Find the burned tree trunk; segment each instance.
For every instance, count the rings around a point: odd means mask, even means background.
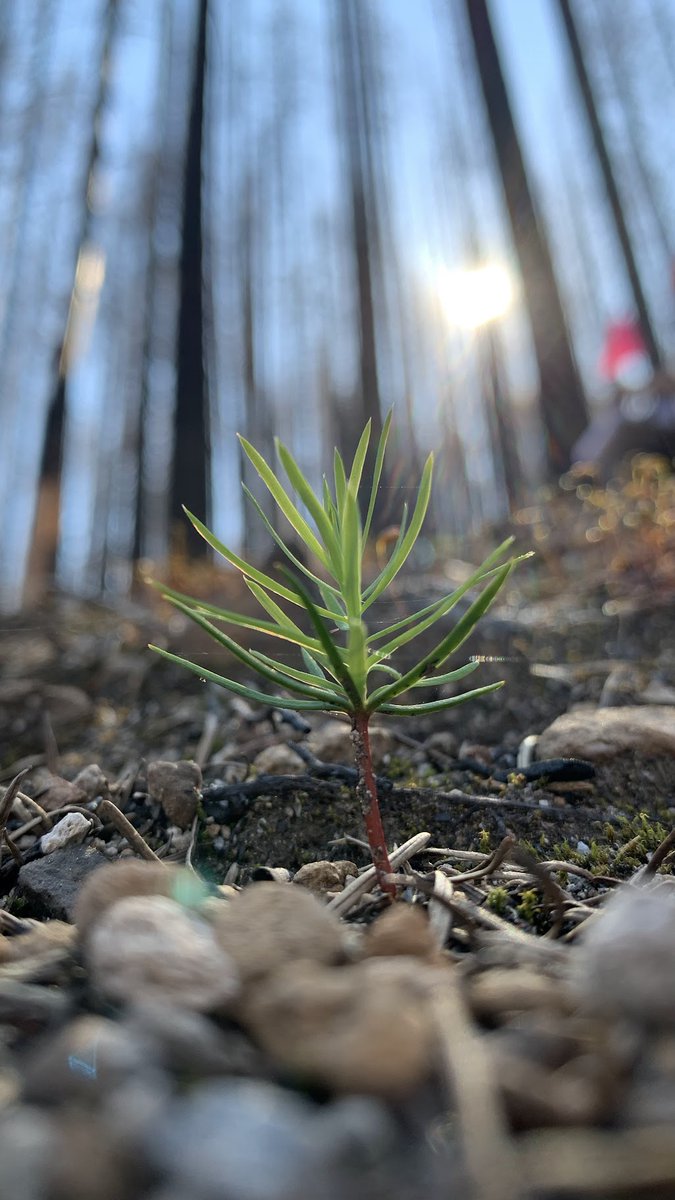
[[[175,437],[170,490],[170,518],[183,526],[182,504],[201,518],[206,515],[208,454],[207,384],[203,353],[203,249],[202,226],[202,156],[207,45],[208,0],[200,0],[198,11],[198,28],[184,182],[181,261],[180,266],[181,287],[177,355],[177,391],[174,424]],[[207,549],[200,538],[190,540],[190,553],[201,554]]]
[[[580,92],[586,112],[598,161],[602,174],[616,231],[634,298],[638,319],[643,337],[654,371],[661,370],[662,357],[655,335],[616,181],[596,106],[581,45],[569,0],[558,0],[558,6]]]
[[[524,298],[529,316],[540,379],[540,410],[546,435],[549,466],[554,474],[568,466],[571,447],[587,424],[585,397],[571,346],[549,247],[535,207],[513,118],[488,11],[487,0],[464,0],[489,125],[501,178],[515,248],[522,276]]]

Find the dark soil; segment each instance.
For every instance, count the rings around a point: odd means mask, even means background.
[[[675,757],[622,756],[588,771],[590,778],[525,779],[515,768],[518,746],[576,703],[598,703],[618,663],[629,667],[629,683],[611,703],[640,702],[647,681],[675,686],[674,611],[663,594],[637,600],[608,595],[605,577],[593,584],[587,557],[583,584],[554,592],[541,564],[533,570],[526,566],[503,606],[488,617],[467,646],[467,652],[486,656],[479,682],[505,678],[504,690],[424,720],[383,718],[394,734],[394,748],[380,768],[383,818],[390,843],[399,843],[421,829],[432,833],[432,845],[486,851],[511,832],[540,858],[583,862],[601,874],[625,874],[636,868],[675,822]],[[0,766],[5,783],[21,768],[45,766],[69,780],[86,764],[98,763],[130,820],[159,852],[176,857],[167,842],[165,818],[147,805],[144,764],[155,759],[201,759],[206,790],[192,863],[216,882],[237,873],[245,880],[253,867],[283,865],[292,871],[310,860],[345,857],[345,839],[363,839],[363,826],[348,772],[336,780],[309,767],[301,779],[255,780],[254,756],[270,743],[303,742],[303,731],[275,710],[255,710],[149,653],[147,641],[162,641],[219,670],[233,666],[164,613],[126,607],[122,613],[98,604],[53,599],[35,613],[4,621],[0,637]],[[447,588],[447,581],[430,576],[404,582],[395,600],[396,611],[422,605]],[[69,718],[68,706],[48,692],[51,687],[75,687],[89,699],[89,712]],[[349,856],[360,865],[367,861],[366,849],[349,842]],[[578,840],[591,849],[577,855]],[[207,825],[221,825],[217,838]],[[22,788],[30,793],[30,775]]]

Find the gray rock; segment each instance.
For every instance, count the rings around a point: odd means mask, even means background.
[[[118,1023],[96,1015],[84,1015],[76,1018],[44,1044],[40,1044],[27,1061],[24,1076],[23,1095],[29,1102],[54,1104],[75,1100],[88,1104],[94,1103],[128,1079],[145,1072],[152,1063],[149,1040],[131,1032]]]
[[[95,985],[104,996],[121,1001],[160,1001],[199,1011],[214,1010],[228,1005],[239,993],[239,976],[233,960],[219,945],[210,925],[168,897],[155,896],[128,896],[107,907],[85,942],[85,956]]]
[[[314,1162],[312,1117],[315,1107],[299,1097],[273,1085],[248,1081],[230,1081],[226,1083],[210,1083],[196,1088],[189,1097],[175,1101],[166,1114],[147,1135],[146,1152],[151,1163],[164,1174],[167,1182],[191,1200],[293,1200],[301,1195],[300,1182],[310,1164]]]
[[[17,886],[17,894],[27,905],[26,915],[41,917],[54,917],[64,920],[73,920],[76,899],[85,880],[93,871],[108,864],[105,856],[91,846],[77,846],[63,848],[46,857],[24,864],[19,871]]]
[[[669,889],[659,887],[652,890],[625,885],[614,893],[594,920],[572,960],[572,984],[581,1002],[588,1011],[628,1018],[646,1026],[675,1028],[675,899]]]
[[[0,1119],[0,1200],[43,1200],[47,1196],[51,1162],[55,1151],[57,1136],[51,1119],[37,1108],[26,1106],[3,1115]]]

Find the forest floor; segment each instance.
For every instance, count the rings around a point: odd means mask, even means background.
[[[675,855],[675,566],[672,491],[645,508],[649,488],[625,500],[567,496],[522,515],[517,540],[541,552],[515,574],[509,593],[473,635],[466,653],[484,656],[480,682],[505,678],[502,691],[425,719],[384,720],[374,741],[384,823],[389,843],[404,848],[396,864],[406,915],[399,930],[371,879],[345,725],[247,705],[149,653],[148,640],[179,648],[219,671],[227,663],[156,604],[112,607],[58,597],[1,624],[0,637],[0,784],[22,776],[0,807],[7,838],[0,862],[0,1148],[11,1180],[34,1171],[32,1196],[207,1200],[225,1175],[232,1200],[308,1197],[554,1197],[675,1196],[675,924],[664,892],[670,929],[651,947],[654,919],[638,912],[665,889]],[[245,981],[237,1004],[179,999],[171,1020],[156,1015],[157,993],[115,990],[87,941],[78,896],[96,867],[147,859],[149,871],[186,866],[205,892],[193,908],[211,930],[213,901],[240,902],[263,879],[290,896],[308,890],[340,925],[345,965],[321,964],[343,981],[379,958],[414,964],[423,983],[408,1014],[410,979],[372,980],[374,999],[365,1017],[344,998],[342,1021],[366,1030],[357,1050],[334,1031],[336,998],[323,1002],[299,959],[321,960],[324,951],[303,953],[284,928],[270,956],[283,944],[302,984],[299,996],[262,967],[264,998],[249,998],[248,959],[218,934]],[[392,603],[397,612],[429,602],[461,580],[466,564],[454,559],[401,581]],[[610,939],[592,941],[596,911],[629,895],[630,903],[614,922],[626,973],[617,970]],[[129,1163],[119,1106],[127,1088],[137,1115],[134,1165]],[[171,1155],[172,1121],[187,1146],[196,1121],[199,1153],[189,1168]],[[234,1103],[241,1129],[216,1152],[203,1130],[228,1119]],[[103,1165],[72,1166],[72,1150],[95,1138],[106,1144]],[[642,519],[597,536],[597,515],[613,505]],[[433,1067],[414,1048],[421,1008],[434,1031]],[[376,1044],[392,1013],[377,1010],[385,992],[398,1011],[379,1063]],[[114,1043],[114,1030],[146,1047],[144,1065]],[[42,835],[73,813],[57,848],[47,852]],[[72,1072],[100,1044],[104,1070]],[[322,1132],[306,1147],[300,1131],[320,1118]],[[316,1027],[335,1050],[309,1051]],[[163,885],[131,883],[126,892],[166,893]],[[161,1103],[139,1100],[160,1078]],[[560,734],[549,728],[563,714],[578,715]],[[424,929],[404,926],[412,911],[429,919]],[[266,1169],[252,1170],[263,1145]],[[231,1092],[251,1083],[267,1092]],[[273,930],[279,914],[258,918]]]

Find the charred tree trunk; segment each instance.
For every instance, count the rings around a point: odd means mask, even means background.
[[[590,128],[594,146],[602,174],[616,231],[634,298],[638,318],[645,345],[655,372],[661,370],[662,356],[657,342],[630,237],[616,180],[601,126],[581,45],[569,0],[558,0],[558,7],[565,32],[574,69]]]
[[[68,351],[68,333],[73,303],[77,295],[77,281],[75,281],[70,310],[67,316],[60,348],[55,386],[48,409],[40,467],[38,494],[30,559],[27,574],[30,585],[36,594],[40,593],[46,583],[54,577],[58,544],[67,395]],[[99,128],[107,100],[109,85],[110,58],[118,21],[118,0],[107,0],[102,39],[97,91],[94,108],[91,114],[91,139],[82,187],[84,205],[78,244],[78,259],[89,238],[92,198],[95,194],[96,174],[99,156]],[[73,262],[73,277],[76,273],[77,262]]]
[[[502,182],[509,219],[523,282],[524,297],[529,315],[540,378],[540,408],[547,439],[548,458],[551,471],[557,474],[568,465],[571,447],[587,424],[585,397],[570,342],[549,248],[535,208],[516,131],[492,29],[486,0],[464,0],[488,119]]]
[[[174,424],[175,437],[170,490],[170,517],[181,528],[183,523],[182,504],[201,518],[206,515],[208,446],[207,387],[203,348],[202,156],[207,45],[208,0],[200,0],[198,11],[198,28],[184,182],[181,261],[180,266],[181,290],[177,353],[177,391]],[[206,552],[206,546],[200,538],[190,540],[190,553],[201,554]]]
[[[371,254],[375,232],[372,228],[374,198],[369,194],[366,161],[366,123],[363,107],[363,73],[360,59],[356,9],[353,0],[336,0],[340,89],[340,104],[342,112],[343,135],[348,164],[353,254],[359,315],[360,381],[362,418],[357,425],[368,419],[372,419],[374,440],[380,437],[381,423],[373,279]]]

